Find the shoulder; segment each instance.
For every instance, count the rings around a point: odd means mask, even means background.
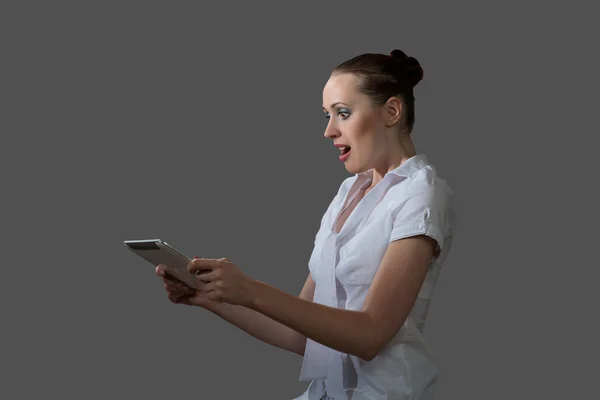
[[[430,236],[436,240],[441,248],[448,237],[453,236],[456,222],[454,192],[447,181],[440,177],[434,166],[428,165],[420,169],[400,183],[391,188],[389,193],[393,217],[393,224],[392,241],[409,236],[424,235]]]
[[[427,165],[417,171],[404,181],[391,188],[389,194],[391,199],[400,206],[407,202],[415,204],[420,204],[424,207],[451,209],[454,207],[454,192],[448,182],[440,176],[435,168],[431,165]]]

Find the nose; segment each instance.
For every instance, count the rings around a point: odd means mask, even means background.
[[[325,130],[324,135],[327,138],[331,138],[329,139],[335,138],[340,136],[340,133],[338,129],[332,124],[332,120],[329,120],[329,121]]]

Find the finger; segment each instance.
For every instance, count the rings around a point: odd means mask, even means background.
[[[200,291],[204,293],[209,293],[215,290],[216,290],[217,286],[215,282],[210,282],[201,286]]]
[[[165,289],[167,292],[171,292],[185,294],[190,295],[195,293],[195,289],[192,288],[186,285],[179,282],[176,282],[168,281],[166,282],[165,283]]]
[[[169,285],[168,283],[164,285],[166,291],[169,293],[177,294],[182,295],[189,295],[193,294],[193,291],[189,289],[182,288],[178,286],[170,284]]]
[[[172,275],[167,272],[169,271],[165,271],[164,275],[162,277],[163,282],[179,282],[179,280]]]
[[[168,276],[164,276],[163,278],[162,276],[162,281],[165,283],[169,283],[171,284],[176,282],[178,281]]]
[[[165,276],[166,274],[166,265],[162,264],[161,264],[156,267],[155,271],[158,276]]]
[[[217,276],[216,270],[211,272],[204,272],[196,275],[196,279],[201,282],[206,283],[216,280]]]
[[[165,288],[169,288],[173,290],[182,291],[183,291],[183,289],[179,283],[175,281],[169,280],[164,280],[163,278],[163,280],[165,287]]]
[[[183,288],[189,288],[189,286],[182,282],[178,279],[170,277],[171,276],[165,276],[167,277],[163,277],[162,280],[165,284],[168,284],[176,286]]]
[[[164,271],[164,273],[163,278],[167,279],[173,282],[178,282],[183,284],[183,282],[177,276],[178,272],[179,273],[183,271],[177,269],[166,267]]]
[[[169,294],[173,293],[178,295],[182,292],[172,285],[168,283],[167,282],[164,286],[164,288]]]
[[[175,288],[180,291],[186,290],[184,289],[188,286],[183,284],[178,280],[172,279],[164,277],[163,278],[162,280],[166,287],[167,286]]]
[[[207,259],[202,259],[198,258],[194,259],[188,263],[187,268],[188,272],[195,273],[199,271],[206,270],[213,270],[221,266],[223,260]]]
[[[180,294],[176,293],[168,293],[168,299],[172,302],[177,304],[181,302],[185,296],[185,295]]]
[[[193,296],[182,294],[184,295],[176,295],[174,298],[174,303],[179,304],[181,304],[192,305],[192,304],[191,300]]]

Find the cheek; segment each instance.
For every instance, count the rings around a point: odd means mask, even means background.
[[[358,118],[353,122],[350,130],[351,132],[351,139],[356,147],[363,150],[367,150],[372,147],[376,137],[377,131],[377,122],[374,118],[370,117],[364,117],[362,118]]]
[[[376,121],[374,118],[366,116],[368,117],[359,118],[356,122],[356,130],[357,134],[363,137],[367,136],[371,136],[376,129]]]

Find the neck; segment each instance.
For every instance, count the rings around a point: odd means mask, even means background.
[[[387,173],[395,169],[407,160],[417,154],[412,140],[409,135],[405,134],[400,136],[400,140],[396,139],[394,144],[389,146],[389,149],[387,157],[382,158],[381,162],[373,168],[373,172],[372,183],[369,190],[379,183]]]

